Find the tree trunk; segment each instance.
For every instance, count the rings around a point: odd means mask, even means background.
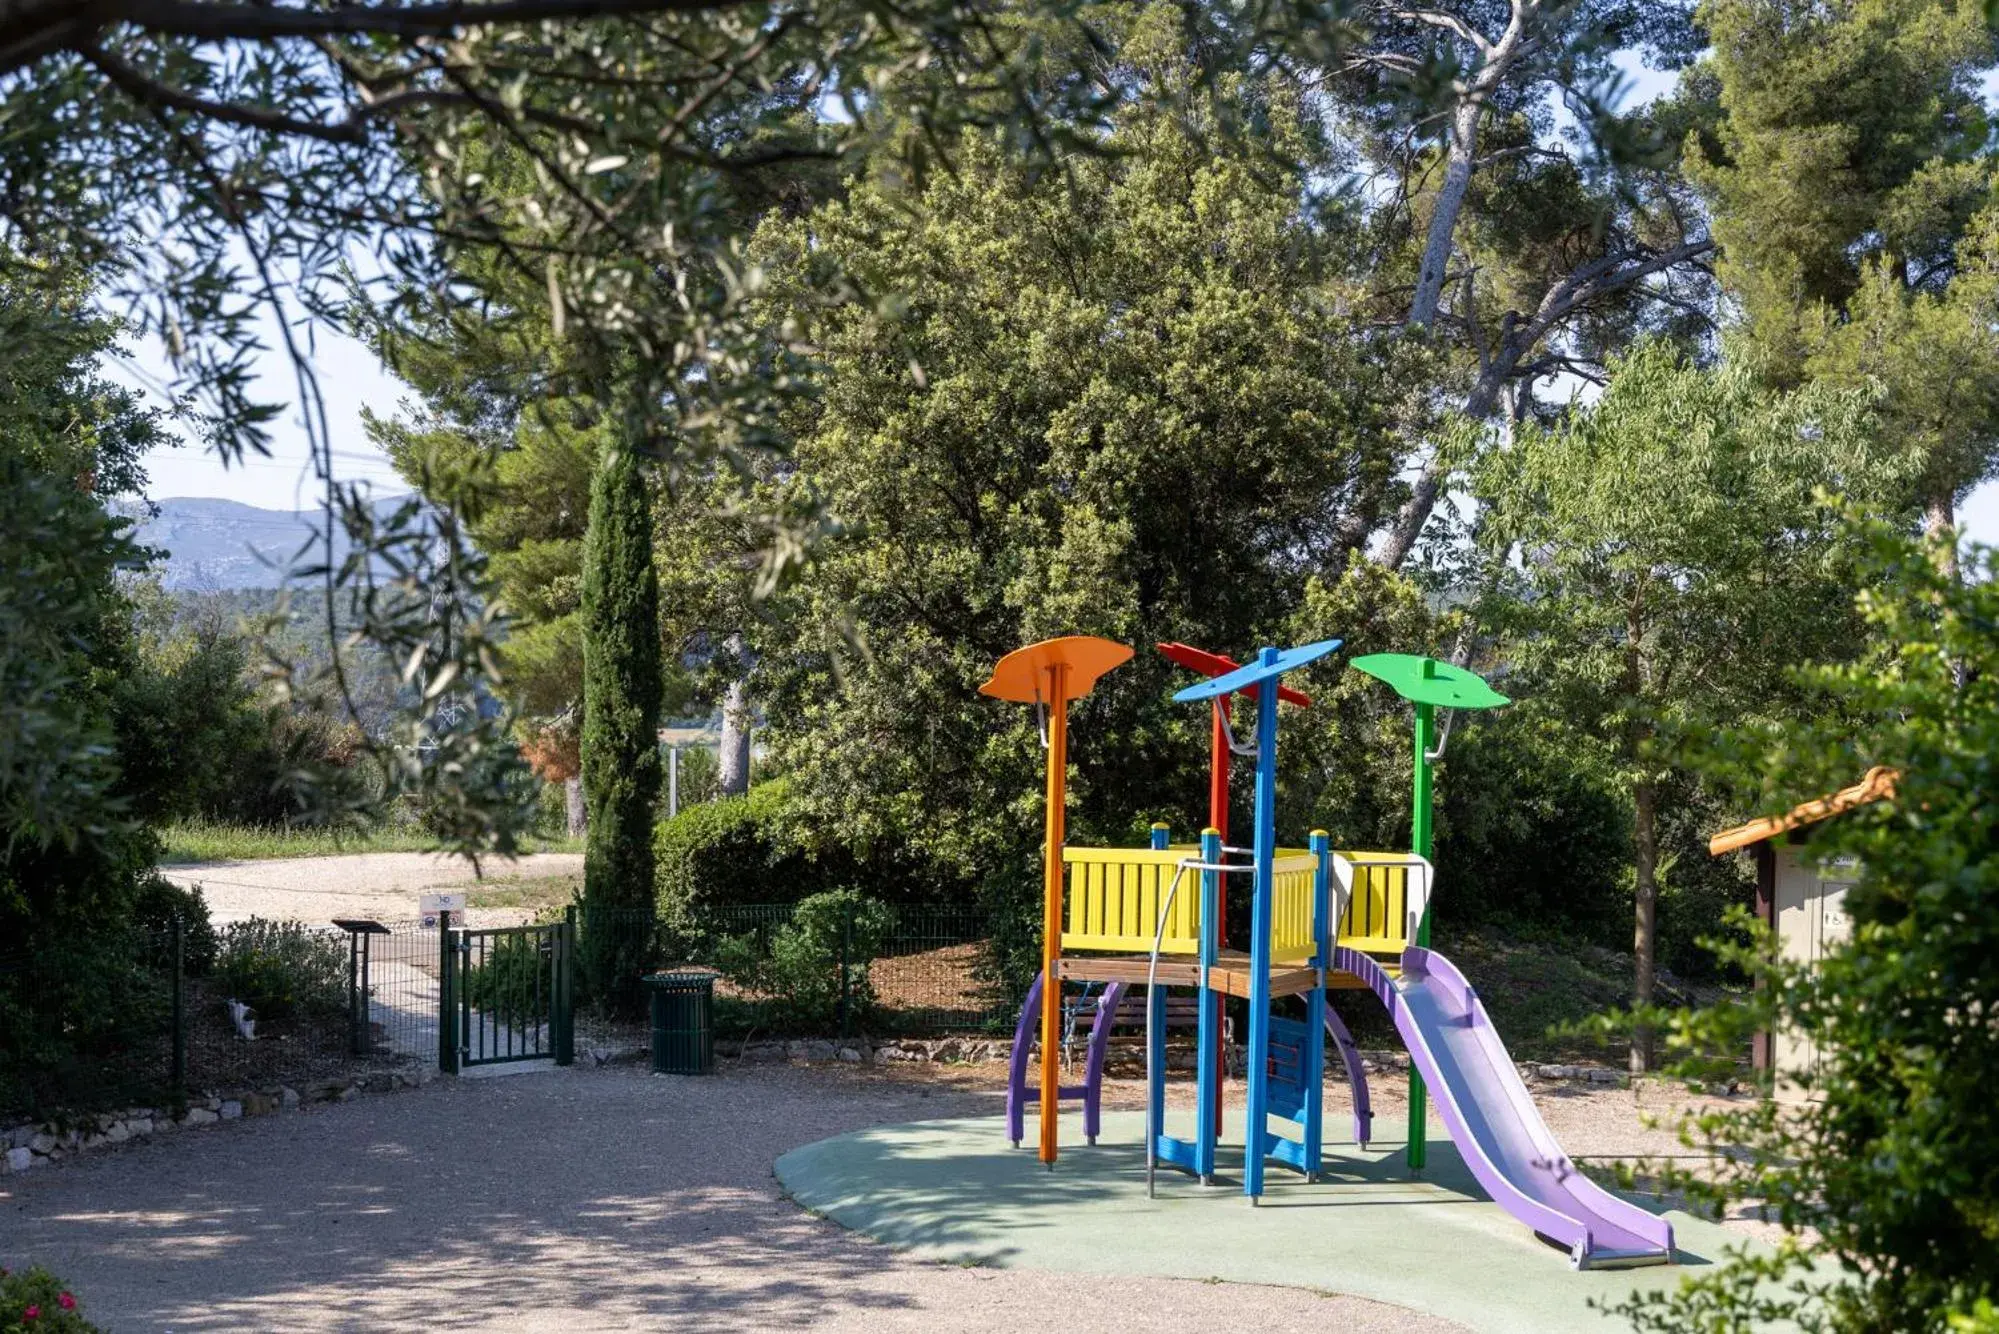
[[[564,780],[567,834],[571,837],[581,837],[587,830],[587,815],[582,783],[580,775]]]
[[[1931,538],[1944,537],[1948,544],[1939,554],[1939,568],[1946,577],[1955,581],[1959,574],[1956,540],[1954,495],[1948,492],[1930,498],[1925,504],[1924,517],[1924,532]]]
[[[752,667],[741,634],[731,634],[725,644],[725,649],[738,664],[724,694],[719,755],[718,785],[721,795],[729,796],[747,793],[750,777],[751,737],[754,721],[746,680]]]
[[[1658,865],[1656,791],[1651,779],[1641,779],[1634,788],[1634,833],[1636,872],[1634,950],[1635,962],[1634,1004],[1641,1008],[1652,1005],[1655,989],[1657,925],[1657,869]],[[1634,1028],[1628,1068],[1635,1075],[1651,1070],[1654,1058],[1654,1035],[1649,1025],[1641,1023]]]
[[[1473,174],[1478,125],[1487,92],[1484,78],[1478,87],[1462,101],[1454,114],[1447,149],[1445,176],[1435,199],[1415,290],[1406,321],[1406,328],[1427,331],[1434,323],[1453,245],[1455,228]]]

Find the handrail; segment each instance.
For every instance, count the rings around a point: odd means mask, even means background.
[[[1167,921],[1180,882],[1188,869],[1201,867],[1200,863],[1188,859],[1180,862],[1162,904],[1148,966],[1146,1008],[1146,1073],[1148,1090],[1152,1087],[1155,1073],[1153,1067],[1155,1036],[1154,1022],[1159,1007],[1155,999],[1157,969]],[[1148,1199],[1155,1196],[1154,1185],[1159,1129],[1154,1120],[1161,1111],[1149,1096],[1147,1102],[1146,1162]]]

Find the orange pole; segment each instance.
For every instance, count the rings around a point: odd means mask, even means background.
[[[1068,665],[1058,662],[1049,667],[1049,737],[1047,750],[1044,936],[1044,964],[1041,1017],[1040,1160],[1052,1167],[1058,1156],[1060,1002],[1061,986],[1056,971],[1060,956],[1065,821]]]

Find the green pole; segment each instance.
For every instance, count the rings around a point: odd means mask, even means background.
[[[1417,701],[1414,707],[1414,766],[1411,849],[1414,854],[1429,859],[1433,848],[1431,755],[1434,726],[1433,705]],[[1426,1089],[1412,1062],[1407,1143],[1407,1163],[1412,1170],[1421,1171],[1426,1161]],[[1423,913],[1418,921],[1414,944],[1427,948],[1430,938],[1430,904],[1426,901]]]

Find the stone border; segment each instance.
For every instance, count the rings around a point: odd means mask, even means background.
[[[927,1039],[822,1039],[743,1042],[717,1041],[717,1056],[749,1064],[839,1062],[853,1064],[949,1063],[995,1063],[1008,1061],[1012,1046],[1011,1039],[947,1038]],[[1598,1065],[1521,1062],[1516,1067],[1524,1080],[1580,1082],[1600,1086],[1628,1084],[1628,1077],[1620,1070]],[[1360,1053],[1365,1071],[1371,1075],[1408,1073],[1410,1065],[1406,1051],[1363,1049]],[[1109,1067],[1124,1074],[1127,1066],[1143,1068],[1143,1055],[1135,1043],[1114,1042],[1107,1053]],[[1192,1069],[1192,1045],[1178,1040],[1168,1047],[1168,1069]],[[647,1059],[646,1048],[593,1054],[599,1062]],[[1231,1067],[1240,1069],[1246,1055],[1240,1043],[1230,1052]]]
[[[346,1102],[365,1092],[385,1092],[432,1083],[439,1074],[433,1066],[413,1062],[406,1067],[305,1083],[298,1087],[282,1084],[190,1097],[178,1117],[166,1108],[137,1107],[61,1121],[25,1122],[0,1131],[0,1175],[24,1172],[121,1144],[146,1141],[179,1132],[236,1120],[297,1110],[314,1103]]]

